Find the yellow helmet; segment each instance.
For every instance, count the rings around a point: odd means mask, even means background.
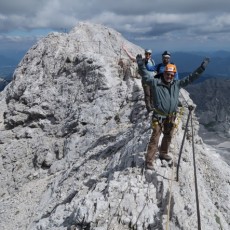
[[[173,64],[167,64],[165,68],[164,72],[172,72],[176,73],[177,71],[176,66]]]

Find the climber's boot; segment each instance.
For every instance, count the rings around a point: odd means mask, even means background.
[[[146,169],[153,170],[154,170],[154,168],[153,163],[149,162],[146,162]]]
[[[159,160],[164,160],[169,161],[173,159],[169,156],[169,155],[164,153],[160,153],[159,158],[161,159]]]

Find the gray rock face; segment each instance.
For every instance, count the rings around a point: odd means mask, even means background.
[[[0,155],[0,229],[56,230],[69,229],[92,229],[96,230],[113,229],[166,229],[197,229],[197,222],[192,153],[191,125],[188,133],[183,151],[179,177],[179,182],[175,181],[176,164],[188,112],[185,107],[183,114],[178,117],[178,127],[175,133],[171,147],[171,154],[175,163],[161,162],[157,156],[154,172],[144,170],[144,156],[151,132],[150,117],[146,117],[141,81],[137,76],[135,64],[131,63],[121,48],[123,43],[135,54],[144,53],[142,49],[124,39],[118,32],[104,26],[87,23],[80,23],[68,34],[54,33],[41,40],[29,50],[14,73],[14,79],[0,94]],[[196,117],[193,116],[193,127],[199,189],[200,212],[202,229],[230,229],[230,168],[210,147],[205,145],[197,134],[199,127]],[[187,92],[182,90],[183,97],[192,105]]]

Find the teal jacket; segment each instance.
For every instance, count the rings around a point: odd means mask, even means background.
[[[179,96],[179,92],[181,87],[184,87],[191,83],[200,77],[200,76],[204,70],[202,67],[199,67],[193,72],[187,76],[180,80],[176,80],[174,79],[169,85],[165,84],[163,80],[163,76],[160,78],[152,78],[150,74],[143,62],[137,63],[138,65],[139,71],[142,77],[142,80],[152,88],[152,93],[154,105],[154,108],[162,114],[168,115],[173,113],[177,111]]]

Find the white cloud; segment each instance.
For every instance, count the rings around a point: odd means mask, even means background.
[[[172,41],[174,38],[176,44],[179,38],[199,44],[201,40],[217,42],[224,38],[229,43],[229,37],[230,18],[229,14],[230,0],[199,0],[187,1],[181,0],[167,1],[154,0],[156,1],[144,0],[140,1],[134,0],[119,0],[115,1],[101,0],[89,0],[85,1],[79,0],[67,0],[63,1],[59,0],[21,0],[17,1],[9,0],[0,0],[1,7],[0,10],[0,29],[1,33],[6,35],[15,31],[32,31],[40,29],[47,29],[59,31],[64,28],[68,31],[74,27],[78,21],[86,20],[91,21],[109,26],[119,31],[126,37],[136,41],[160,40],[165,41]],[[220,32],[222,37],[220,38]]]

